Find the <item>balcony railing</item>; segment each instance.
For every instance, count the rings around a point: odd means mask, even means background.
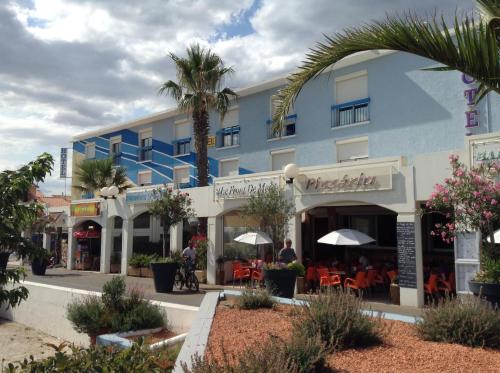
[[[341,104],[335,105],[331,107],[332,111],[332,127],[337,127],[364,122],[370,121],[369,108],[370,98],[363,99],[352,101]]]
[[[226,127],[217,132],[218,140],[218,147],[220,148],[225,147],[236,146],[240,144],[239,136],[240,134],[240,125],[234,125],[236,126]]]
[[[293,114],[286,117],[284,121],[282,126],[281,131],[275,131],[273,122],[270,120],[267,121],[267,138],[272,139],[284,137],[291,136],[295,135],[296,131],[296,125],[297,115]]]
[[[145,147],[140,147],[138,150],[138,155],[139,161],[151,161],[152,159],[152,151],[153,147],[151,146],[143,146]]]

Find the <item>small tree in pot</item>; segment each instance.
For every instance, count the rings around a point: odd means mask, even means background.
[[[481,261],[481,270],[469,284],[472,292],[479,295],[480,288],[488,300],[500,304],[500,254],[495,250],[494,226],[500,219],[499,209],[500,193],[500,184],[497,180],[500,168],[500,162],[486,162],[467,170],[456,155],[450,155],[450,162],[452,169],[452,178],[446,178],[443,184],[437,184],[434,191],[424,209],[424,213],[444,213],[449,220],[447,224],[437,224],[431,234],[440,236],[445,242],[449,243],[454,241],[457,233],[472,231],[477,231],[481,233],[482,240]]]
[[[288,223],[295,213],[294,205],[286,198],[282,189],[277,185],[272,185],[264,189],[258,190],[256,194],[251,195],[244,209],[243,215],[260,220],[260,229],[269,234],[273,242],[273,260],[277,262],[277,248],[281,247],[285,238],[288,228]],[[264,270],[264,277],[266,285],[269,291],[277,295],[288,297],[293,297],[296,275],[295,271],[277,263],[275,264],[266,266]]]
[[[151,263],[156,292],[172,292],[178,263],[176,259],[166,257],[170,255],[170,249],[167,245],[167,236],[171,227],[194,215],[194,211],[191,207],[191,199],[188,193],[181,193],[179,190],[175,191],[169,187],[163,187],[153,191],[153,200],[149,208],[149,212],[154,216],[160,218],[163,228],[163,239],[162,243],[163,253],[163,259],[159,261]]]

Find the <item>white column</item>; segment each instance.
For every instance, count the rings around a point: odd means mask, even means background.
[[[122,232],[122,244],[121,267],[121,275],[127,275],[128,262],[132,255],[133,245],[133,219],[123,219]]]
[[[170,228],[170,252],[174,252],[183,249],[182,244],[183,223],[182,222]]]
[[[68,240],[67,265],[67,269],[72,270],[74,267],[74,260],[77,242],[73,235],[73,229],[72,227],[68,227]]]
[[[421,218],[413,213],[407,214],[398,214],[397,219],[398,241],[398,257],[400,285],[400,304],[406,306],[423,307],[424,303],[424,297],[423,284],[424,280],[423,271],[423,257],[421,233]],[[416,283],[411,285],[409,283],[416,274]],[[402,268],[404,262],[408,268]],[[410,280],[406,285],[405,278]],[[412,257],[414,257],[413,263],[410,263]]]
[[[100,273],[109,273],[110,271],[111,254],[112,250],[112,245],[114,225],[114,218],[108,218],[105,223],[102,227],[101,234],[101,250]]]
[[[223,240],[223,221],[222,217],[208,217],[207,224],[207,238],[209,242],[207,253],[207,284],[215,284],[216,280],[216,272],[217,268],[216,259],[222,254]]]
[[[302,262],[302,246],[301,223],[301,214],[296,214],[289,220],[287,236],[286,237],[292,240],[292,246],[296,253],[298,262]]]
[[[50,233],[44,232],[43,233],[43,248],[48,251],[50,251],[51,235]]]

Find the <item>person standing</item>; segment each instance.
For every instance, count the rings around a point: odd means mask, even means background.
[[[285,247],[280,250],[278,256],[278,260],[283,263],[288,264],[292,262],[297,259],[296,253],[292,247],[292,241],[288,238],[285,242]]]

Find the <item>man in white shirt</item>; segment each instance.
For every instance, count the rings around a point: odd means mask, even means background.
[[[193,263],[195,262],[196,256],[196,252],[194,248],[192,247],[192,243],[191,239],[188,243],[188,246],[183,250],[182,255],[184,257],[190,258]]]

